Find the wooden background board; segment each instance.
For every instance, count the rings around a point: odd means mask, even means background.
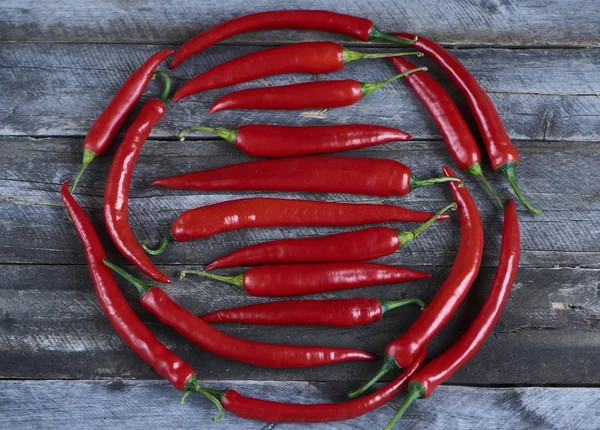
[[[236,1],[86,2],[0,2],[0,379],[0,427],[29,427],[32,421],[24,407],[36,399],[37,412],[54,403],[56,411],[42,415],[48,429],[84,420],[90,429],[119,422],[126,428],[190,426],[188,413],[208,424],[209,408],[195,400],[180,408],[174,391],[155,379],[157,375],[127,349],[105,320],[93,293],[79,242],[65,215],[57,193],[61,182],[72,179],[80,165],[82,140],[93,121],[129,73],[156,50],[177,46],[200,30],[229,17],[276,8],[319,8],[324,4],[314,1],[248,2]],[[545,210],[535,218],[519,208],[522,231],[522,265],[512,296],[497,328],[478,355],[430,400],[419,403],[407,418],[410,428],[482,428],[515,427],[596,428],[600,424],[589,408],[599,395],[596,389],[552,388],[497,388],[502,386],[591,387],[600,385],[596,364],[600,325],[600,187],[597,180],[600,162],[600,13],[594,1],[402,1],[336,1],[333,10],[369,17],[382,29],[416,31],[450,47],[489,92],[522,156],[517,175],[531,201]],[[231,146],[203,135],[177,142],[177,129],[195,123],[230,127],[257,122],[300,125],[362,122],[398,127],[416,136],[413,142],[393,143],[345,155],[394,158],[408,164],[419,177],[438,175],[443,164],[453,165],[432,119],[404,83],[396,82],[354,106],[326,112],[324,119],[302,116],[297,112],[230,111],[208,116],[207,107],[228,89],[207,92],[168,106],[168,114],[154,130],[138,162],[132,183],[131,222],[138,239],[158,240],[175,217],[185,209],[244,196],[267,196],[397,204],[416,209],[436,210],[448,202],[450,194],[444,186],[418,190],[405,198],[291,193],[203,193],[157,189],[148,185],[154,177],[252,160]],[[214,384],[224,378],[249,395],[269,393],[276,399],[340,401],[343,391],[373,373],[378,363],[351,363],[306,370],[267,370],[235,363],[202,353],[141,309],[132,290],[121,282],[129,302],[158,336]],[[449,270],[459,243],[457,219],[436,225],[402,251],[380,260],[432,272],[431,280],[319,295],[314,298],[373,297],[388,300],[416,295],[430,301]],[[407,308],[389,313],[383,321],[357,329],[221,326],[227,332],[249,339],[287,343],[352,346],[378,353],[417,317],[418,311]],[[502,217],[481,185],[463,175],[485,221],[486,245],[483,266],[475,286],[457,315],[434,340],[428,352],[432,358],[459,337],[476,314],[488,291],[498,255]],[[395,48],[385,43],[363,44],[341,36],[310,32],[261,32],[237,37],[210,48],[172,72],[176,87],[207,68],[260,48],[300,40],[337,40],[357,50],[383,52]],[[240,246],[284,237],[313,236],[349,229],[329,228],[272,229],[231,232],[201,241],[175,245],[155,260],[167,274],[204,264]],[[166,288],[175,299],[196,313],[261,301],[217,282],[191,277]],[[103,183],[115,148],[89,168],[76,197],[102,232]],[[355,62],[330,77],[373,81],[388,78],[395,70],[383,60]],[[383,424],[392,416],[391,406],[375,414],[329,428],[364,428],[368,423]],[[325,76],[285,75],[238,86],[244,88],[330,78]],[[471,125],[475,125],[461,96],[438,68],[430,71],[455,99]],[[504,199],[512,195],[501,177],[485,167],[486,175]],[[104,242],[111,260],[125,263],[105,236]],[[234,428],[242,424],[230,416],[218,428]],[[139,381],[89,382],[101,378],[131,378]],[[158,93],[158,85],[152,82],[142,101]],[[388,224],[406,230],[416,225]],[[272,380],[265,386],[253,381]]]

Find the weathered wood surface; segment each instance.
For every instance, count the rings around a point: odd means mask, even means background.
[[[306,429],[317,430],[360,430],[370,428],[383,428],[393,416],[403,397],[399,397],[377,411],[352,420],[325,424],[268,424],[252,421],[245,421],[228,412],[219,423],[210,422],[215,415],[215,408],[198,396],[192,396],[182,405],[177,401],[178,393],[164,381],[117,381],[0,381],[0,425],[14,430],[35,428],[44,429],[162,429],[190,429],[195,428],[225,430],[235,429],[260,430],[272,429],[289,430]],[[416,401],[396,428],[437,430],[456,429],[505,429],[574,430],[597,429],[600,415],[597,405],[600,400],[600,390],[585,388],[507,388],[497,389],[451,386],[441,386],[429,399]],[[274,400],[307,403],[343,401],[343,393],[353,385],[345,383],[294,383],[209,381],[206,385],[217,388],[231,387],[248,396],[259,396]]]

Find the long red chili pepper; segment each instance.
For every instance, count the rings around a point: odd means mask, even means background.
[[[170,79],[165,73],[159,72],[165,80],[166,84],[161,99],[152,99],[145,104],[140,113],[128,130],[116,153],[107,177],[104,195],[104,209],[105,223],[109,234],[120,252],[130,261],[151,278],[159,282],[170,283],[170,279],[156,268],[136,239],[131,229],[128,216],[128,201],[130,184],[134,167],[143,145],[153,128],[166,112],[166,107],[164,103],[170,91]]]
[[[357,124],[326,126],[303,126],[305,127],[252,124],[240,126],[237,130],[233,129],[217,128],[198,126],[190,126],[181,130],[178,135],[180,140],[184,140],[183,134],[189,130],[205,131],[215,134],[245,153],[257,157],[276,158],[343,151],[368,147],[395,141],[404,141],[411,140],[412,136],[398,129],[373,125]]]
[[[345,34],[362,41],[366,41],[376,39],[390,41],[405,45],[412,45],[415,41],[396,38],[380,31],[371,20],[354,16],[321,10],[290,10],[288,11],[268,11],[247,15],[226,21],[201,32],[181,46],[176,52],[169,66],[172,70],[191,56],[217,43],[222,40],[239,34],[256,31],[285,29],[314,30]]]
[[[397,378],[379,390],[367,396],[340,403],[306,404],[298,404],[277,402],[247,397],[240,394],[234,390],[209,390],[212,395],[220,399],[223,408],[242,418],[273,423],[283,422],[292,423],[320,423],[347,420],[361,416],[386,404],[399,394],[404,388],[409,377],[419,369],[425,358],[424,350],[407,369]]]
[[[185,83],[174,95],[173,100],[178,100],[200,92],[234,85],[274,75],[294,73],[303,73],[318,74],[329,73],[341,70],[347,63],[361,59],[373,59],[404,55],[411,55],[422,56],[423,54],[417,51],[392,53],[363,53],[347,49],[336,43],[327,41],[328,42],[304,42],[270,48],[239,57],[212,68]]]
[[[161,51],[153,55],[132,74],[118,91],[106,108],[93,124],[85,138],[83,146],[83,164],[72,186],[71,193],[75,190],[77,184],[88,165],[97,157],[104,153],[111,143],[128,115],[148,84],[155,70],[167,57],[171,55],[174,51],[170,49]]]
[[[249,246],[237,250],[212,262],[207,266],[206,270],[229,267],[244,266],[254,266],[266,264],[299,263],[327,263],[361,261],[375,259],[393,253],[415,238],[432,224],[446,211],[456,206],[452,203],[444,208],[428,221],[412,231],[400,231],[387,227],[375,227],[320,237],[278,240]]]
[[[514,201],[510,200],[507,206],[504,219],[503,235],[498,266],[490,291],[479,313],[465,333],[446,351],[434,359],[409,379],[409,392],[404,402],[395,416],[385,428],[390,430],[410,405],[417,399],[429,397],[438,386],[450,377],[476,354],[495,326],[508,299],[517,274],[520,257],[520,234],[517,214]]]
[[[208,323],[219,323],[230,322],[263,325],[314,325],[344,327],[350,327],[368,324],[382,319],[385,312],[410,304],[417,304],[423,310],[426,306],[425,302],[417,298],[409,298],[391,301],[381,301],[375,298],[370,299],[362,298],[353,298],[349,299],[329,300],[291,300],[254,304],[231,309],[220,310],[203,315],[201,319]]]
[[[527,200],[521,191],[515,176],[515,169],[518,162],[518,149],[513,145],[501,119],[494,105],[489,96],[473,76],[462,64],[459,60],[438,44],[428,39],[420,37],[413,47],[424,53],[439,65],[450,77],[465,97],[478,126],[487,150],[492,168],[502,174],[508,181],[522,204],[529,210],[535,214],[541,213],[541,209],[533,207]],[[397,37],[417,37],[406,33],[396,33]]]
[[[153,314],[162,322],[173,328],[196,345],[209,352],[228,359],[257,366],[273,368],[306,368],[351,361],[373,360],[374,356],[362,350],[347,348],[336,348],[321,346],[302,346],[264,343],[245,340],[228,335],[214,328],[174,301],[161,288],[149,286],[114,264],[104,260],[104,264],[121,275],[137,288],[141,298],[142,306]]]
[[[361,82],[349,79],[345,80],[315,81],[279,86],[246,89],[233,92],[225,95],[214,102],[209,109],[210,114],[225,110],[240,109],[281,110],[319,109],[343,107],[355,104],[368,95],[388,84],[411,73],[428,70],[427,67],[419,67],[380,82]]]
[[[502,202],[486,179],[481,168],[481,153],[478,145],[469,127],[452,99],[436,80],[426,73],[408,74],[404,80],[428,110],[438,127],[448,150],[456,164],[462,169],[473,175],[482,182],[503,209]],[[390,59],[390,61],[399,72],[404,72],[416,67],[413,63],[402,58]]]
[[[460,180],[456,178],[443,177],[423,179],[415,177],[407,166],[395,160],[387,159],[323,156],[308,156],[270,160],[253,161],[174,176],[155,179],[151,185],[175,189],[208,190],[263,190],[350,193],[385,196],[396,195],[405,195],[414,189],[419,187]]]
[[[169,381],[176,389],[185,391],[185,395],[194,392],[200,393],[217,406],[219,410],[219,416],[217,420],[222,416],[222,405],[208,392],[199,386],[196,374],[192,367],[172,352],[153,335],[132,310],[122,294],[110,270],[102,262],[107,258],[96,231],[83,210],[77,203],[69,191],[69,183],[65,182],[61,188],[61,194],[62,200],[83,244],[91,278],[100,305],[108,320],[118,334],[125,342],[140,358],[153,367],[158,374]]]
[[[450,273],[427,308],[411,326],[408,331],[386,346],[386,354],[381,369],[370,381],[360,388],[350,393],[351,397],[359,395],[384,375],[394,368],[408,366],[416,356],[442,328],[452,316],[465,297],[479,270],[482,257],[484,236],[481,219],[476,206],[466,188],[450,182],[449,187],[458,206],[461,239],[459,249]],[[444,167],[444,173],[449,176],[455,175],[448,167]]]
[[[165,236],[156,250],[149,249],[144,242],[143,246],[147,253],[154,255],[162,254],[171,241],[183,242],[209,237],[213,235],[244,228],[253,228],[283,226],[349,226],[392,221],[403,222],[422,222],[431,218],[435,213],[420,211],[415,211],[391,205],[342,203],[305,200],[266,198],[249,198],[222,202],[185,211],[173,222],[170,233]],[[449,215],[442,215],[437,219],[447,219]]]
[[[376,285],[405,282],[432,277],[427,273],[395,266],[361,262],[351,263],[291,264],[287,265],[264,266],[254,267],[237,276],[222,276],[195,270],[184,270],[179,273],[180,279],[187,274],[193,274],[207,277],[231,284],[243,289],[249,294],[255,296],[269,296],[273,297],[305,295],[354,288]]]

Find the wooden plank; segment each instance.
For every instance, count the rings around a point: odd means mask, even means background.
[[[314,429],[358,430],[368,428],[383,428],[393,416],[403,397],[399,397],[377,411],[352,420],[325,424],[284,424],[270,425],[254,421],[245,421],[228,412],[219,423],[212,423],[210,419],[215,413],[214,407],[204,400],[194,396],[181,406],[177,400],[178,393],[166,382],[146,381],[116,381],[0,381],[0,424],[11,429],[28,429],[34,426],[41,429],[65,428],[94,429],[172,429],[176,428],[237,429],[259,430],[276,428],[283,430]],[[600,390],[596,388],[509,388],[497,389],[455,386],[441,386],[430,399],[416,401],[406,413],[398,428],[457,429],[512,429],[517,428],[540,429],[595,429],[600,418],[597,405],[600,400]],[[251,382],[228,381],[207,383],[212,387],[230,386],[245,395],[301,403],[343,401],[342,393],[351,386],[344,383],[335,384],[291,382]]]
[[[599,45],[600,37],[596,27],[600,17],[595,0],[547,1],[524,0],[517,2],[490,0],[476,2],[423,0],[418,2],[375,0],[366,3],[353,0],[341,0],[325,4],[317,0],[283,0],[276,3],[266,0],[249,2],[241,0],[220,1],[166,0],[133,5],[125,0],[114,0],[107,2],[69,0],[48,3],[23,0],[17,3],[3,3],[0,7],[0,14],[5,17],[0,24],[0,41],[41,41],[102,43],[181,43],[200,31],[227,19],[260,11],[278,9],[327,9],[370,18],[385,31],[407,30],[417,32],[445,43],[476,45],[484,44],[525,45]],[[278,32],[274,33],[254,33],[232,39],[231,43],[252,43],[277,40],[282,42],[295,41],[301,38],[349,39],[329,34],[298,32]]]
[[[132,70],[160,46],[10,43],[0,45],[0,57],[4,59],[0,74],[0,82],[5,89],[0,96],[0,135],[64,136],[84,136],[93,122]],[[457,55],[489,91],[513,139],[527,140],[600,141],[600,132],[597,126],[600,116],[600,50],[540,50],[474,49],[456,51]],[[382,60],[380,62],[360,61],[351,64],[339,73],[315,76],[285,75],[199,94],[169,106],[169,112],[153,131],[153,137],[173,138],[181,127],[195,123],[236,128],[242,123],[263,122],[301,125],[361,122],[395,126],[406,130],[419,139],[439,139],[439,132],[430,116],[410,90],[401,82],[394,83],[353,106],[327,111],[325,120],[300,116],[298,111],[225,111],[209,117],[206,110],[214,100],[232,90],[265,85],[281,85],[313,79],[357,79],[361,81],[376,81],[385,79],[395,74],[395,69]],[[256,47],[217,46],[171,73],[177,87],[201,71],[242,54],[254,51]],[[432,68],[433,73],[449,90],[465,111],[463,100],[441,71]],[[146,97],[157,94],[158,84],[151,84]],[[428,61],[419,62],[431,65]]]
[[[0,288],[0,378],[156,378],[156,374],[124,345],[107,322],[96,301],[85,265],[1,265],[3,284]],[[599,385],[600,379],[595,369],[600,312],[598,297],[598,269],[570,268],[556,269],[523,267],[520,271],[511,298],[494,333],[473,360],[452,378],[450,382],[471,385]],[[209,379],[224,379],[324,381],[365,380],[376,370],[378,363],[349,363],[312,369],[281,370],[263,369],[224,360],[199,350],[139,307],[139,301],[132,287],[118,280],[130,303],[157,336]],[[405,331],[418,314],[418,309],[410,307],[390,312],[383,320],[370,325],[348,329],[320,327],[272,327],[229,324],[218,326],[229,334],[249,339],[267,342],[357,347],[380,355],[386,344]],[[261,302],[265,299],[251,297],[233,287],[192,277],[164,288],[175,300],[198,314],[220,309]],[[382,286],[311,296],[320,299],[359,297],[375,297],[386,300],[417,296],[429,302],[448,272],[448,268],[431,266],[432,279],[395,286]],[[475,316],[485,298],[495,268],[482,268],[477,282],[459,312],[429,346],[429,358],[437,355],[461,335]],[[175,273],[178,267],[160,266],[168,274]]]

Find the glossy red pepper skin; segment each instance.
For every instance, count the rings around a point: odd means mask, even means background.
[[[430,362],[409,379],[409,393],[399,411],[387,427],[391,428],[413,401],[419,398],[429,397],[437,387],[448,379],[477,353],[496,325],[508,299],[518,271],[520,256],[520,233],[518,219],[514,201],[512,199],[508,204],[505,211],[502,241],[498,266],[490,291],[479,313],[465,333],[448,349]]]
[[[371,360],[375,358],[372,354],[356,349],[318,346],[304,346],[262,343],[245,340],[228,335],[212,327],[180,305],[175,302],[160,288],[152,287],[141,299],[142,306],[153,314],[162,322],[173,328],[189,340],[203,349],[221,357],[240,362],[257,366],[273,368],[305,368],[350,361],[363,360]]]
[[[102,262],[106,257],[99,238],[91,222],[69,192],[69,183],[64,183],[61,189],[61,196],[64,204],[74,224],[83,245],[89,268],[89,272],[94,286],[98,301],[111,325],[128,346],[141,358],[155,369],[157,373],[166,379],[178,390],[183,390],[189,380],[194,374],[193,369],[161,343],[140,320],[133,311],[123,296],[109,268],[105,266]]]
[[[134,167],[143,145],[153,128],[166,112],[165,104],[157,99],[151,99],[144,106],[136,119],[130,127],[116,153],[107,177],[104,196],[104,214],[106,227],[111,238],[121,253],[147,275],[158,282],[170,283],[169,278],[157,269],[144,250],[139,244],[130,227],[128,213],[128,203],[130,183]]]
[[[295,404],[270,401],[246,397],[233,390],[226,390],[221,397],[221,403],[226,410],[246,419],[275,423],[281,422],[320,423],[346,420],[358,417],[376,409],[384,405],[397,396],[404,388],[409,377],[419,369],[426,357],[424,351],[400,376],[379,390],[363,397],[342,403],[306,404]]]
[[[273,11],[261,12],[240,17],[226,21],[201,32],[181,46],[176,52],[169,66],[172,70],[191,56],[227,38],[244,33],[263,30],[294,29],[303,30],[314,30],[345,34],[361,41],[367,41],[374,38],[397,41],[396,42],[410,45],[413,41],[400,40],[380,32],[371,20],[344,14],[321,10],[291,10],[287,11]]]

